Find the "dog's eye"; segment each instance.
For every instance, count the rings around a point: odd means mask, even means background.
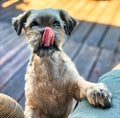
[[[60,25],[59,21],[54,21],[53,24],[54,27],[60,27]]]
[[[30,26],[31,28],[35,26],[39,26],[38,22],[34,21],[30,24]]]

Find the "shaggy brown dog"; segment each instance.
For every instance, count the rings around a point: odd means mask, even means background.
[[[93,105],[98,106],[105,108],[109,107],[111,102],[111,93],[104,84],[100,83],[91,83],[83,79],[79,74],[70,58],[63,52],[62,47],[66,35],[70,35],[73,30],[78,24],[76,20],[70,16],[66,12],[62,10],[49,9],[45,9],[41,10],[33,10],[27,11],[17,17],[13,18],[13,24],[16,31],[19,36],[23,28],[24,35],[30,46],[32,51],[32,55],[28,66],[25,78],[26,81],[25,88],[26,101],[25,106],[25,118],[67,118],[71,110],[73,98],[79,101],[85,98],[89,101],[89,103]]]

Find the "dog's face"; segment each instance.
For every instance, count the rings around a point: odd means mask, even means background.
[[[22,28],[25,36],[25,37],[28,41],[33,52],[40,56],[51,55],[53,52],[58,51],[62,49],[62,45],[64,41],[66,35],[70,35],[71,33],[78,23],[75,19],[68,15],[68,13],[62,10],[50,9],[44,9],[42,10],[33,10],[27,11],[17,17],[13,18],[13,21],[12,21],[14,28],[16,31],[18,35],[20,35],[22,30]]]

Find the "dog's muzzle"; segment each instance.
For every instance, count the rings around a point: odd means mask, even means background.
[[[42,38],[42,46],[47,47],[53,46],[54,42],[54,36],[55,38],[53,30],[49,27],[46,27],[43,33]]]

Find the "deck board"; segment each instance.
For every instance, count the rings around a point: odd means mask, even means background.
[[[18,73],[14,75],[11,80],[7,85],[2,88],[1,92],[2,92],[12,97],[18,101],[18,99],[21,95],[22,93],[23,95],[24,89],[24,77],[26,70],[27,63],[21,67],[23,69],[21,69],[17,72]]]
[[[101,50],[101,51],[98,58],[97,63],[96,63],[94,68],[91,73],[92,73],[88,79],[90,80],[88,81],[97,82],[97,79],[95,78],[99,78],[99,76],[105,73],[110,69],[112,65],[111,66],[112,62],[113,58],[114,58],[114,54],[113,51],[109,51],[105,49]]]
[[[84,42],[84,41],[86,38],[88,34],[91,30],[94,24],[94,23],[87,22],[81,21],[79,27],[78,25],[77,31],[70,37],[72,38],[73,36],[73,40],[79,43],[80,42]]]
[[[98,46],[101,41],[105,31],[107,27],[107,25],[100,24],[96,24],[92,30],[87,38],[86,37],[85,43],[89,45],[96,46]]]
[[[0,3],[1,4],[0,9],[0,92],[4,93],[12,97],[19,102],[24,109],[25,98],[24,93],[24,78],[26,70],[27,63],[29,59],[30,55],[30,50],[27,43],[23,38],[23,36],[18,37],[13,29],[11,21],[12,17],[16,16],[26,10],[30,8],[34,9],[39,9],[49,7],[61,9],[61,8],[69,12],[69,13],[80,21],[79,25],[69,38],[69,39],[65,41],[63,48],[70,57],[74,62],[80,74],[88,81],[97,82],[99,77],[110,70],[112,66],[120,61],[120,4],[120,0],[112,1],[96,1],[80,0],[78,3],[78,0],[71,1],[63,0],[62,1],[58,0],[51,2],[51,0],[45,0],[40,3],[36,2],[33,0],[28,4],[24,2],[18,2],[5,8],[2,8],[2,3],[6,1],[2,0]]]
[[[69,55],[70,58],[73,59],[75,55],[78,51],[78,49],[79,51],[82,44],[76,42],[72,40],[68,40],[65,44],[63,48],[64,49],[66,54]]]
[[[120,32],[119,27],[112,27],[114,26],[110,27],[106,34],[106,36],[104,38],[102,44],[101,42],[101,47],[104,48],[108,49],[109,50],[114,50],[115,51],[117,47],[118,42],[120,37]]]
[[[79,50],[78,53],[75,59],[74,60],[75,63],[79,73],[81,74],[79,75],[82,75],[86,80],[88,76],[93,64],[95,61],[97,57],[97,55],[99,51],[100,50],[96,47],[88,46],[89,45],[84,45],[79,53]]]
[[[19,102],[19,103],[22,107],[24,110],[25,106],[25,96],[23,96]]]

